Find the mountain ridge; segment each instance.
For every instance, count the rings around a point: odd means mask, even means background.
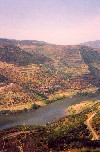
[[[79,45],[83,45],[91,47],[95,49],[100,49],[100,40],[96,40],[94,41],[90,41],[82,43]]]

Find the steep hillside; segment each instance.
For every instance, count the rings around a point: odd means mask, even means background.
[[[95,50],[85,46],[72,45],[66,46],[49,44],[41,41],[24,40],[20,41],[16,40],[0,39],[0,96],[1,94],[0,102],[2,103],[0,109],[5,111],[6,109],[10,110],[14,108],[14,110],[26,108],[30,108],[32,104],[36,104],[43,105],[57,100],[58,99],[69,96],[68,94],[74,95],[83,91],[81,90],[86,90],[87,92],[97,90],[100,86],[99,82],[100,72],[100,54],[99,50]],[[14,98],[17,96],[17,99]]]
[[[0,61],[10,63],[12,63],[20,66],[21,64],[22,66],[25,65],[23,66],[30,64],[34,64],[38,63],[39,64],[44,64],[42,63],[46,62],[50,61],[49,56],[48,58],[43,55],[35,53],[31,55],[30,53],[26,52],[18,47],[19,46],[7,45],[2,45],[0,48]]]
[[[81,54],[83,58],[85,63],[88,65],[91,75],[95,75],[95,77],[100,78],[100,51],[93,49],[88,48],[84,48],[81,50]]]

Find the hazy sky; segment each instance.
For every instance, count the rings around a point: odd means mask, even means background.
[[[41,40],[52,43],[61,44],[76,44],[81,42],[100,39],[100,0],[0,0],[0,37],[3,38],[25,39]]]

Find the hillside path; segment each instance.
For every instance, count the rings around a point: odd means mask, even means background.
[[[91,117],[86,120],[86,125],[87,125],[89,130],[91,131],[93,136],[95,140],[98,140],[100,138],[98,136],[92,127],[90,123],[90,120],[95,116],[96,112],[95,113],[91,115]]]
[[[10,133],[4,137],[2,138],[5,139],[10,137],[14,137],[21,134],[26,134],[31,132],[35,132],[33,131],[20,131],[18,132]]]

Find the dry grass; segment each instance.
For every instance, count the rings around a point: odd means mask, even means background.
[[[93,106],[98,103],[100,103],[100,100],[93,101],[95,100],[92,99],[85,101],[83,101],[79,104],[73,105],[68,108],[68,113],[70,114],[74,114],[72,113],[77,114],[83,111],[84,110],[88,109],[86,108],[91,108]],[[100,106],[98,106],[98,109],[100,109]]]

